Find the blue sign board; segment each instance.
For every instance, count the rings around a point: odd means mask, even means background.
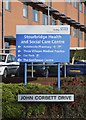
[[[70,46],[70,26],[66,25],[62,26],[58,25],[52,26],[50,25],[46,26],[40,25],[42,26],[37,25],[39,26],[19,26],[18,24],[16,31],[17,31],[16,36],[16,58],[18,62],[25,62],[25,78],[24,83],[26,86],[27,82],[27,63],[29,62],[69,62],[70,54],[69,50]],[[58,65],[58,90],[60,90],[60,63]]]
[[[47,34],[41,33],[29,33],[27,34],[16,34],[16,53],[17,61],[20,62],[69,62],[70,54],[69,50],[70,46],[70,35],[68,34],[58,33],[60,34],[54,33],[45,33]]]

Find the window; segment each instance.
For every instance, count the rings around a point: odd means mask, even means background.
[[[56,21],[53,17],[52,20],[52,25],[56,25]]]
[[[43,21],[43,25],[48,25],[48,16],[45,14],[43,14],[42,21]]]
[[[23,16],[26,17],[28,16],[28,6],[24,4],[23,7]]]
[[[76,8],[77,7],[76,0],[74,0],[74,7]]]
[[[9,42],[5,42],[5,49],[9,49]]]
[[[6,10],[10,11],[10,0],[6,0]]]
[[[73,35],[75,37],[77,37],[77,30],[78,29],[74,28]]]
[[[38,11],[34,9],[33,10],[32,14],[34,15],[32,15],[33,19],[32,17],[33,21],[36,21],[37,23],[38,19]]]
[[[80,1],[79,6],[79,11],[82,11],[82,3]]]
[[[86,33],[84,31],[84,39],[86,42]]]
[[[6,48],[5,52],[8,53],[9,53],[9,50],[10,46],[9,42],[5,42],[5,50]]]
[[[67,0],[68,4],[69,3],[73,2],[71,0]]]
[[[86,15],[86,5],[84,3],[84,12]]]
[[[82,41],[82,31],[79,31],[79,37]]]

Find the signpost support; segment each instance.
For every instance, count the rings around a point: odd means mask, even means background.
[[[64,64],[64,76],[66,79],[67,74],[66,76],[66,64]]]
[[[24,84],[26,87],[27,83],[27,63],[25,63],[25,72],[24,76],[25,74],[24,79]]]
[[[60,63],[58,63],[58,90],[60,90]]]
[[[31,77],[32,75],[32,79],[34,77],[33,74],[33,61],[32,63],[31,69],[32,73]]]

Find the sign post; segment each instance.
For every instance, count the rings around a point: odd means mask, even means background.
[[[58,63],[58,89],[59,91],[61,86],[60,83],[60,63]]]
[[[64,65],[64,75],[65,79],[67,75],[66,76],[67,72],[66,74],[66,69],[67,65],[65,63]]]
[[[25,69],[24,80],[24,84],[26,87],[27,83],[27,63],[25,63]]]

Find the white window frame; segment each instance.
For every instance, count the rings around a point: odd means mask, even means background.
[[[23,17],[28,17],[28,6],[24,4],[23,7]]]
[[[6,8],[5,9],[9,11],[10,11],[11,7],[10,4],[10,0],[6,0],[6,7],[5,5]]]
[[[74,0],[74,7],[77,8],[77,4],[76,0]]]
[[[83,6],[81,2],[79,4],[79,11],[82,12]]]
[[[34,9],[33,10],[33,16],[32,14],[33,18],[33,21],[38,22],[39,18],[39,14],[38,10]]]
[[[44,14],[43,15],[43,19],[42,17],[43,25],[48,25],[48,15]]]

